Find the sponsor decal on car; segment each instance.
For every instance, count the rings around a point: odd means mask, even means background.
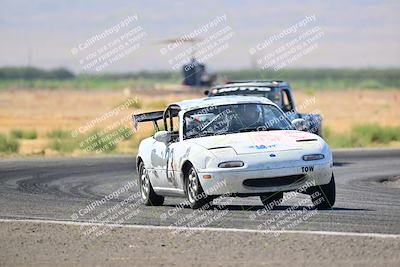
[[[277,147],[277,144],[266,145],[263,144],[259,145],[249,146],[249,148],[255,148],[257,150],[261,150],[275,148]]]
[[[314,171],[314,166],[304,166],[303,168],[302,166],[302,171],[303,173],[312,172]]]

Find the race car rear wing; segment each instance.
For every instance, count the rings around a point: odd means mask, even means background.
[[[133,121],[133,126],[135,130],[137,130],[138,124],[141,122],[145,122],[152,121],[156,130],[158,131],[159,129],[157,122],[159,120],[163,119],[164,111],[157,111],[153,112],[150,112],[138,114],[134,114],[132,117]]]

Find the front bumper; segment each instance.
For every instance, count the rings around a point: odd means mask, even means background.
[[[253,170],[246,168],[241,168],[223,169],[221,168],[198,170],[199,179],[204,191],[207,195],[240,194],[252,194],[283,191],[292,191],[308,185],[321,185],[329,183],[332,175],[332,162],[326,162],[317,164],[310,161],[298,166],[284,167],[284,168]],[[211,175],[211,179],[204,179],[203,176]],[[260,183],[253,183],[259,178]],[[281,177],[283,182],[277,183]]]

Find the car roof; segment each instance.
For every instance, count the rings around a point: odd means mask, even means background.
[[[220,89],[218,88],[237,87],[272,87],[285,86],[289,86],[287,82],[281,81],[274,81],[270,80],[272,81],[233,81],[226,84],[218,85],[217,85],[212,88]]]
[[[181,110],[185,110],[185,111],[213,106],[217,106],[231,104],[253,103],[266,104],[271,104],[276,105],[271,101],[265,97],[245,96],[239,96],[236,95],[232,96],[219,96],[196,99],[186,100],[179,102],[173,103],[169,106],[179,106]]]

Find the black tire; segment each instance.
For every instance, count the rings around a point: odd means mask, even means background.
[[[282,203],[283,197],[283,192],[274,192],[270,193],[267,193],[260,196],[260,198],[263,204],[267,209],[271,210]]]
[[[206,195],[202,188],[196,171],[194,167],[192,165],[185,174],[185,190],[187,198],[188,201],[191,208],[194,209],[203,208],[201,207],[207,208],[211,207],[212,202],[212,198],[211,197]]]
[[[311,189],[309,193],[311,196],[312,201],[316,209],[320,210],[324,210],[333,209],[334,203],[335,205],[336,193],[336,189],[334,176],[333,173],[331,179],[329,183],[325,185],[316,186]]]
[[[142,201],[147,206],[158,206],[163,205],[164,201],[164,197],[156,194],[153,189],[149,178],[143,162],[142,161],[139,165],[139,183]]]

